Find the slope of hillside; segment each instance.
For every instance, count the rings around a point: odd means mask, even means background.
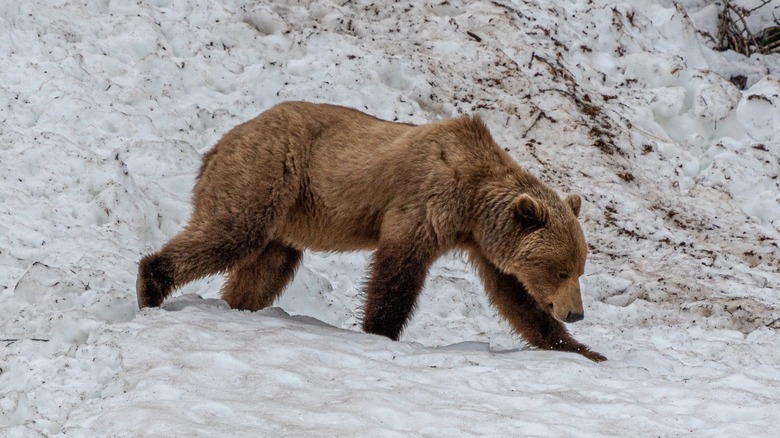
[[[586,1],[398,2],[161,0],[138,2],[0,2],[0,164],[0,428],[5,436],[63,435],[72,436],[281,436],[616,435],[621,436],[686,434],[772,436],[780,433],[780,295],[780,57],[714,52],[707,35],[716,31],[718,8],[699,1]],[[190,213],[189,196],[201,155],[228,129],[282,100],[307,100],[352,106],[382,118],[418,123],[464,114],[480,113],[498,141],[524,166],[563,193],[580,192],[585,200],[582,218],[591,253],[582,282],[587,319],[570,327],[575,337],[611,359],[599,365],[573,355],[530,350],[510,332],[488,304],[474,271],[457,254],[443,258],[432,268],[418,311],[399,343],[359,332],[360,289],[370,254],[308,254],[293,284],[274,308],[255,313],[232,312],[218,299],[219,277],[188,285],[161,309],[136,310],[135,293],[136,261],[180,230]],[[730,79],[745,76],[744,91]]]

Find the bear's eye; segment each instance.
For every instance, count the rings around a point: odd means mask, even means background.
[[[566,272],[559,272],[558,275],[559,279],[562,280],[567,280],[569,276],[570,275]]]

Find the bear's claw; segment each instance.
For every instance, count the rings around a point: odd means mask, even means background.
[[[608,359],[604,356],[598,352],[592,351],[586,348],[582,351],[579,352],[580,354],[593,361],[598,363],[599,362],[607,361]]]

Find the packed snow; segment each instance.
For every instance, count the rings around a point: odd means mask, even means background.
[[[592,0],[383,2],[330,0],[273,1],[209,0],[88,1],[0,0],[0,434],[4,436],[546,436],[779,436],[780,427],[780,56],[714,51],[720,6],[699,0]],[[253,313],[230,310],[219,298],[220,277],[188,284],[161,308],[137,310],[135,288],[137,261],[181,230],[191,212],[189,198],[201,157],[228,129],[287,99],[326,102],[354,107],[382,118],[420,124],[463,114],[480,114],[499,142],[525,167],[562,193],[580,192],[585,200],[581,220],[591,250],[582,284],[587,319],[569,327],[575,338],[610,358],[599,365],[577,355],[531,349],[512,334],[487,301],[475,272],[459,254],[447,255],[432,268],[416,314],[399,342],[360,332],[361,289],[370,253],[307,254],[297,276],[276,307]],[[771,23],[776,1],[752,17],[753,23]]]

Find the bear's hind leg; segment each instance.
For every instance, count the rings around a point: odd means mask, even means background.
[[[222,290],[222,298],[234,309],[254,311],[270,306],[281,293],[293,277],[302,257],[302,252],[277,242],[273,240],[261,251],[247,257],[228,271],[226,282]]]
[[[139,264],[137,284],[137,295],[139,308],[160,306],[165,298],[176,288],[184,284],[202,277],[227,271],[244,258],[263,248],[267,240],[265,230],[261,228],[247,229],[233,219],[191,223],[181,232],[175,236],[157,252],[143,257]]]
[[[469,253],[472,263],[476,266],[490,300],[500,313],[510,324],[514,331],[530,344],[539,348],[543,349],[578,353],[596,362],[603,362],[607,358],[575,340],[566,330],[563,324],[543,309],[527,291],[523,285],[513,277],[502,272],[491,263],[477,249],[472,249]]]

